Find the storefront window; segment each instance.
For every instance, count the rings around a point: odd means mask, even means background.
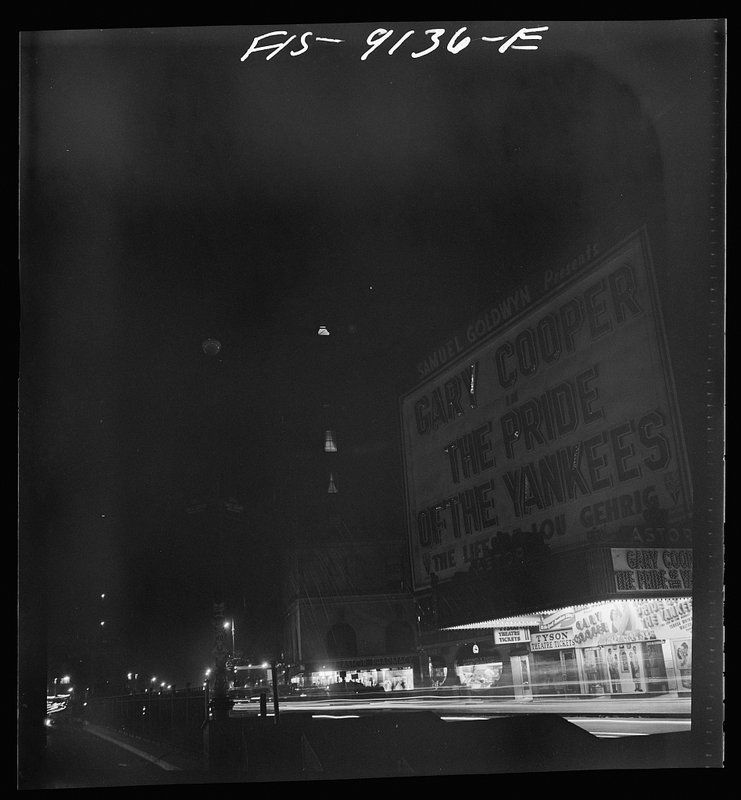
[[[679,691],[691,691],[692,685],[692,641],[688,637],[687,639],[675,640],[673,643],[674,656],[676,665],[677,681]]]
[[[310,672],[302,676],[300,686],[326,690],[332,693],[338,692],[357,693],[368,691],[396,691],[414,688],[414,673],[412,667],[401,667],[399,668],[364,669],[348,671],[329,670]]]
[[[591,648],[583,648],[582,655],[586,688],[588,694],[604,694],[608,692],[607,668],[602,653],[602,648],[596,647]]]
[[[476,689],[487,688],[492,688],[497,685],[502,675],[502,662],[493,662],[480,664],[464,665],[457,667],[457,672],[461,685]]]
[[[413,688],[413,671],[410,669],[394,669],[392,670],[383,670],[385,679],[384,684],[385,691],[392,691],[403,690]]]
[[[655,642],[643,644],[644,658],[644,663],[647,687],[647,691],[660,692],[666,692],[669,688],[663,653],[661,643]]]
[[[642,666],[642,645],[628,645],[620,644],[612,647],[602,648],[607,661],[610,678],[610,692],[617,694],[629,694],[644,691],[643,671]]]
[[[444,659],[438,656],[431,656],[428,661],[428,665],[430,684],[433,687],[441,686],[445,683],[448,673],[447,665]]]
[[[642,682],[642,674],[640,654],[637,649],[636,645],[628,646],[621,646],[621,660],[624,656],[624,652],[627,651],[628,660],[630,671],[634,686],[634,690],[637,692],[643,691]]]
[[[617,647],[609,648],[608,646],[606,654],[609,676],[610,674],[610,692],[614,694],[622,694],[621,671],[621,660]],[[627,670],[627,661],[623,658],[624,666]]]
[[[533,662],[533,693],[538,694],[568,694],[580,692],[578,672],[574,650],[555,650],[541,651],[532,654]]]
[[[535,694],[551,694],[558,693],[558,686],[560,682],[561,662],[559,651],[555,650],[554,651],[533,653],[533,684],[532,689]]]
[[[563,693],[568,694],[576,694],[580,692],[577,662],[574,650],[561,651],[562,661],[562,680]]]

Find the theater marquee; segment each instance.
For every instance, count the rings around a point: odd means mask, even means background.
[[[645,232],[640,231],[597,260],[566,272],[555,282],[553,269],[521,291],[523,303],[511,305],[512,315],[499,314],[488,338],[475,342],[402,399],[401,410],[410,539],[415,588],[428,587],[433,573],[442,581],[467,570],[484,555],[498,555],[540,540],[553,551],[577,547],[596,537],[620,546],[619,533],[644,524],[683,525],[689,520],[690,486],[670,369]]]

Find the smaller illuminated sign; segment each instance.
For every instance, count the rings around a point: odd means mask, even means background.
[[[530,633],[528,629],[518,628],[500,628],[494,630],[494,639],[496,644],[506,644],[526,642],[530,642]]]

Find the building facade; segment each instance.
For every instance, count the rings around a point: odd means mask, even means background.
[[[284,658],[287,680],[300,690],[339,691],[389,691],[412,688],[420,682],[420,661],[417,646],[415,604],[404,577],[404,553],[397,540],[369,542],[348,541],[319,544],[310,548],[298,548],[291,553],[286,573],[284,631]]]
[[[692,639],[692,489],[647,231],[644,227],[605,249],[592,245],[576,260],[544,270],[496,302],[417,366],[423,380],[401,400],[411,571],[421,627],[420,644],[432,684],[462,684],[527,698],[536,693],[616,695],[690,691]]]

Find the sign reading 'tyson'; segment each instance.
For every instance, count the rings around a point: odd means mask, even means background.
[[[565,630],[555,630],[556,631],[533,633],[531,636],[530,649],[533,651],[574,648],[575,645],[572,632]]]
[[[552,550],[565,549],[590,541],[596,529],[621,529],[658,515],[670,525],[687,521],[691,502],[689,478],[645,231],[640,231],[594,262],[565,273],[562,280],[534,280],[524,293],[524,301],[486,337],[429,377],[401,400],[410,547],[416,588],[428,587],[433,573],[442,581],[467,570],[483,556],[497,557],[532,543],[543,543]]]

